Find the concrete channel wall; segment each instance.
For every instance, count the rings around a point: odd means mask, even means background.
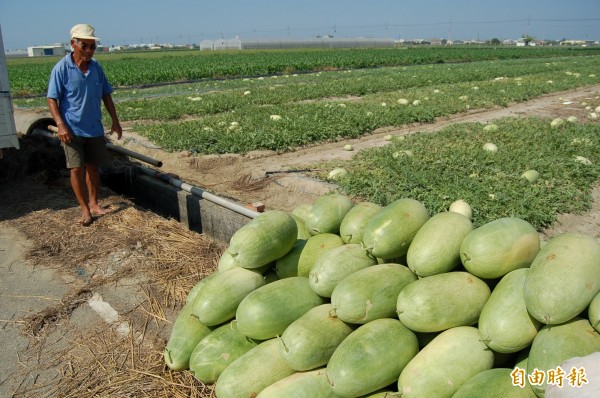
[[[205,234],[222,243],[228,244],[231,237],[236,231],[251,220],[252,218],[217,204],[142,173],[135,166],[130,173],[108,174],[104,176],[103,183],[116,192],[130,197],[139,205],[165,217],[175,219],[183,223],[191,230]]]

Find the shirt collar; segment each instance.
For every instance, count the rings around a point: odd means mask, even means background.
[[[67,59],[67,64],[68,62],[69,67],[74,68],[78,68],[73,59],[73,57],[72,53],[70,53],[66,55]],[[88,70],[89,70],[94,66],[92,66],[94,63],[94,59],[92,58],[88,66]]]

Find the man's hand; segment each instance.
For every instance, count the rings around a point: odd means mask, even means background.
[[[116,132],[118,140],[120,140],[122,137],[122,128],[119,122],[113,122],[111,127],[111,131],[108,133],[111,135]]]
[[[57,135],[58,139],[66,144],[70,144],[72,140],[72,134],[70,130],[66,125],[62,124],[58,126],[58,130]]]

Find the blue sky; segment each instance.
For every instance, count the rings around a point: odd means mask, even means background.
[[[176,44],[197,43],[205,39],[231,38],[237,36],[248,38],[304,38],[332,34],[337,37],[390,37],[394,39],[436,38],[467,39],[518,38],[525,34],[541,39],[563,39],[600,40],[600,0],[536,0],[446,0],[442,1],[422,0],[361,0],[246,0],[218,0],[204,1],[182,0],[98,0],[94,2],[84,2],[57,0],[0,0],[0,24],[6,50],[22,49],[28,46],[68,42],[69,28],[76,23],[91,23],[104,45],[152,43],[171,43]]]

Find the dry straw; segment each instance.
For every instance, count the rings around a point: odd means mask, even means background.
[[[153,213],[138,208],[128,200],[103,190],[101,196],[110,213],[97,218],[91,226],[86,228],[76,224],[80,214],[67,184],[45,185],[30,181],[9,182],[0,193],[0,223],[20,230],[32,242],[27,258],[32,265],[53,268],[71,280],[73,288],[59,302],[48,300],[49,307],[15,321],[30,338],[31,343],[28,351],[19,354],[25,363],[28,355],[39,367],[26,366],[20,376],[24,381],[14,393],[16,397],[213,397],[212,386],[206,386],[194,379],[190,372],[171,372],[166,368],[162,354],[171,324],[191,288],[200,280],[213,272],[224,247],[204,236],[188,230],[179,222],[162,218]],[[96,289],[134,278],[145,299],[142,303],[123,316],[129,326],[129,335],[123,336],[113,325],[105,324],[105,330],[75,334],[69,319],[73,312],[88,300]],[[26,378],[44,371],[55,372],[55,378],[45,383],[26,383]],[[60,329],[72,329],[64,334],[62,344],[52,341]]]

